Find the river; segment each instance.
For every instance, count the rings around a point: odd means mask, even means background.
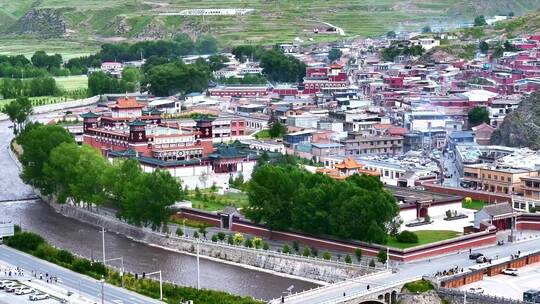
[[[0,221],[11,221],[21,225],[23,229],[38,233],[48,240],[53,245],[87,257],[94,257],[101,260],[101,233],[97,228],[63,216],[55,212],[44,202],[37,200],[36,201],[0,203]],[[159,270],[163,270],[163,279],[182,285],[196,286],[196,261],[195,257],[174,252],[136,242],[122,236],[111,233],[106,233],[106,254],[107,258],[123,257],[126,270],[132,272],[151,272]],[[229,292],[240,295],[250,295],[256,298],[265,300],[281,296],[283,291],[291,285],[295,286],[293,291],[300,291],[317,286],[304,281],[286,278],[268,273],[257,271],[204,259],[200,259],[200,275],[201,287]],[[25,198],[32,195],[32,189],[23,183],[19,177],[19,172],[16,165],[10,157],[7,150],[12,137],[12,129],[8,128],[10,123],[6,121],[0,121],[0,200]]]

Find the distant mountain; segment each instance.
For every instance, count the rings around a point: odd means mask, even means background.
[[[537,92],[528,97],[525,97],[516,110],[507,115],[506,116],[502,124],[492,135],[491,142],[496,145],[503,145],[513,147],[527,147],[536,150],[540,149],[540,92]]]
[[[29,35],[41,38],[68,37],[79,40],[117,40],[126,39],[139,40],[171,37],[182,31],[193,37],[207,32],[216,36],[225,44],[290,42],[296,37],[317,41],[325,41],[343,38],[325,30],[332,25],[344,29],[345,37],[381,35],[391,30],[418,29],[426,25],[438,28],[447,28],[470,22],[477,15],[513,14],[520,15],[540,7],[540,0],[389,0],[385,1],[373,0],[294,0],[236,0],[218,1],[184,0],[4,0],[0,0],[0,33],[11,36]],[[254,9],[244,15],[228,16],[166,16],[162,13],[178,13],[184,9],[223,8]],[[314,28],[319,28],[319,34],[314,34]]]

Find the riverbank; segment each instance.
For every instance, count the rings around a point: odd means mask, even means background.
[[[62,205],[55,203],[52,198],[41,196],[43,200],[57,212],[65,216],[78,220],[96,227],[104,227],[108,231],[114,232],[141,243],[184,254],[195,255],[197,243],[199,246],[200,257],[214,261],[253,270],[262,271],[283,277],[292,278],[321,285],[328,283],[333,283],[372,273],[379,270],[352,264],[340,264],[321,259],[309,258],[264,250],[231,245],[224,242],[214,242],[187,237],[180,237],[130,225],[115,218],[94,212],[68,204]]]
[[[176,303],[188,299],[192,300],[196,303],[235,303],[252,304],[263,303],[250,297],[241,297],[223,292],[204,289],[198,289],[190,287],[183,287],[167,282],[160,284],[159,280],[146,278],[142,278],[141,274],[135,275],[127,272],[122,274],[109,267],[105,267],[104,264],[73,255],[69,251],[57,249],[51,246],[40,236],[34,233],[28,232],[16,231],[15,235],[6,239],[6,244],[11,248],[19,250],[32,256],[46,261],[53,264],[90,277],[96,280],[104,279],[109,284],[146,296],[157,299],[161,299],[167,303]],[[129,292],[125,299],[131,299]],[[150,302],[150,299],[143,302],[145,303]]]

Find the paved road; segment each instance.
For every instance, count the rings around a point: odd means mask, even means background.
[[[397,282],[413,280],[426,275],[432,275],[439,271],[447,270],[456,267],[466,269],[471,266],[476,265],[475,262],[468,259],[469,251],[460,253],[456,253],[449,255],[405,264],[397,265],[398,270],[397,273],[377,275],[353,282],[332,285],[315,290],[302,296],[292,297],[286,299],[285,303],[295,303],[293,304],[308,303],[312,304],[319,303],[331,303],[340,299],[344,299],[344,295],[349,296],[356,293],[365,292],[370,284],[370,290]],[[540,249],[540,237],[531,240],[510,244],[507,243],[503,246],[496,245],[484,248],[472,250],[475,252],[480,252],[494,259],[498,256],[500,258],[507,257],[520,251],[523,253],[530,251],[536,251]]]
[[[82,275],[23,253],[1,244],[0,249],[0,260],[6,261],[12,264],[20,267],[28,271],[36,271],[49,274],[58,277],[63,281],[63,285],[73,292],[80,293],[85,297],[96,299],[96,303],[100,298],[101,286],[100,282],[87,276]],[[143,304],[147,304],[162,303],[162,302],[134,293],[130,291],[107,284],[106,283],[104,289],[105,299],[105,303],[118,304],[124,303]]]

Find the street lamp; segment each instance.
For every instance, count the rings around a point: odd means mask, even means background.
[[[197,248],[197,289],[200,289],[200,271],[199,254],[199,249],[200,239],[198,239],[196,240]]]
[[[117,257],[119,258],[114,258],[103,260],[105,261],[109,261],[120,260],[121,264],[121,284],[123,288],[124,286],[123,278],[124,276],[124,266],[123,257]]]
[[[160,269],[159,271],[148,273],[146,273],[146,276],[158,274],[159,276],[160,292],[160,300],[163,300],[163,296],[162,281],[162,272]]]
[[[102,304],[106,303],[104,301],[104,290],[105,278],[104,280],[103,275],[101,281],[100,279],[101,285],[101,302]]]
[[[106,261],[105,252],[105,230],[103,226],[102,227],[102,249],[103,265],[105,266]]]

